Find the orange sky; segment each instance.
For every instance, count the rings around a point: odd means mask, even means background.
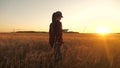
[[[59,10],[63,13],[64,18],[61,20],[63,24],[63,28],[67,28],[71,31],[75,31],[88,33],[92,33],[96,32],[97,28],[100,27],[104,26],[108,27],[111,31],[111,32],[118,33],[120,29],[119,27],[120,23],[120,1],[118,0],[50,0],[52,1],[48,0],[0,0],[0,32],[10,32],[14,30],[12,29],[19,30],[25,30],[42,31],[48,31],[49,29],[49,25],[51,22],[51,17],[53,12]]]

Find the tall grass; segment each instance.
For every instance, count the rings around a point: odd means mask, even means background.
[[[120,68],[120,44],[119,46],[120,42],[119,35],[114,35],[102,36],[96,35],[78,34],[64,34],[64,42],[65,42],[62,47],[62,54],[63,58],[61,62],[62,62],[62,64],[56,66],[59,68]],[[0,68],[51,68],[54,64],[53,60],[54,58],[52,52],[53,54],[53,51],[51,47],[49,46],[48,41],[48,34],[46,33],[34,33],[32,34],[0,34]]]

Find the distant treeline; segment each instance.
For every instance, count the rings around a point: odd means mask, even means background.
[[[49,32],[41,31],[17,31],[14,33],[47,33]],[[70,31],[71,32],[66,32],[62,31],[65,33],[78,33],[80,32],[76,32]]]
[[[41,32],[37,31],[17,31],[14,33],[47,33],[49,32],[39,31]]]

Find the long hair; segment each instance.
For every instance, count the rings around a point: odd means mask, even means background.
[[[56,17],[56,12],[54,12],[52,16],[52,18],[53,30],[56,31],[55,29],[56,25],[56,21],[57,15]]]
[[[56,13],[54,12],[52,16],[52,23],[55,23],[56,19]]]

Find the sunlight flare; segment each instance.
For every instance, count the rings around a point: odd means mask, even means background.
[[[111,30],[107,27],[101,26],[103,27],[99,27],[96,29],[96,33],[101,34],[107,34],[111,33]]]

